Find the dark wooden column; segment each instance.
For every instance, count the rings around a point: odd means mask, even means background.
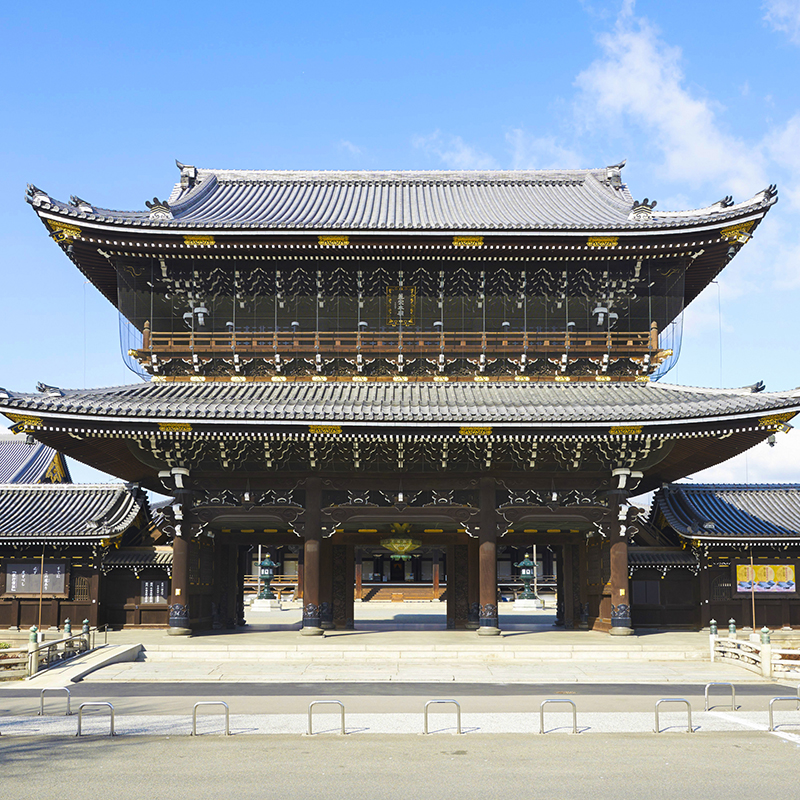
[[[554,626],[559,627],[564,626],[564,611],[565,607],[564,586],[564,560],[563,553],[565,545],[561,545],[556,547],[555,560],[556,582],[556,616]]]
[[[497,527],[496,500],[496,484],[494,478],[482,478],[480,482],[480,500],[479,561],[479,595],[480,611],[478,635],[500,635],[497,599],[497,570],[496,549]]]
[[[355,583],[354,600],[361,601],[363,593],[363,550],[359,547],[354,547],[354,577]]]
[[[306,486],[304,544],[303,619],[301,635],[323,635],[320,612],[320,553],[321,531],[321,479],[316,477],[307,479]]]
[[[580,608],[579,628],[583,630],[588,630],[588,611],[589,607],[588,598],[588,548],[587,541],[585,538],[577,545],[578,557],[578,573],[579,589],[578,589]]]
[[[447,589],[446,593],[447,605],[447,629],[466,629],[468,613],[468,545],[447,545],[446,564]]]
[[[609,519],[607,527],[610,544],[611,622],[610,635],[628,635],[632,633],[630,609],[627,531],[624,521],[620,520],[621,499],[612,493],[609,498]]]
[[[432,554],[432,581],[433,585],[432,590],[432,599],[435,601],[439,600],[440,584],[440,566],[441,562],[440,553],[438,548],[434,548]]]
[[[176,534],[173,540],[173,556],[168,635],[191,635],[188,591],[189,587],[189,543],[185,537]]]
[[[574,578],[573,547],[570,543],[563,546],[563,564],[564,580],[563,578],[564,596],[563,600],[564,606],[564,627],[569,630],[574,629],[575,625],[574,592]]]
[[[248,568],[250,561],[250,546],[239,546],[238,553],[237,587],[236,600],[236,623],[239,627],[246,625],[244,600],[244,581],[245,577],[248,573]]]
[[[354,625],[354,546],[349,544],[332,544],[332,565],[333,569],[332,584],[332,619],[334,627],[342,629],[353,629]]]
[[[321,538],[320,545],[319,590],[321,627],[326,630],[335,628],[334,617],[334,551],[333,544],[330,538]]]
[[[479,539],[471,537],[468,543],[468,609],[467,628],[473,630],[477,629],[479,625],[481,603],[480,602],[480,583],[479,576],[480,570]]]

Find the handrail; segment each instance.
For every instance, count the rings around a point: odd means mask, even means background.
[[[48,667],[55,663],[62,661],[75,655],[93,650],[95,646],[95,632],[91,630],[90,634],[79,633],[56,640],[42,642],[28,647],[27,673],[30,678],[39,672],[40,666]],[[40,663],[40,653],[45,652],[44,661]],[[63,648],[59,651],[61,644]]]
[[[99,702],[85,702],[80,705],[78,711],[78,723],[76,736],[80,738],[82,727],[82,716],[84,708],[95,707],[106,707],[110,709],[110,735],[115,737],[115,713],[113,705],[111,703],[98,701]]]
[[[65,716],[73,715],[70,708],[71,693],[67,687],[46,687],[41,690],[40,695],[40,709],[38,713],[39,716],[44,716],[44,695],[48,692],[66,692],[67,698],[67,708]]]
[[[198,707],[203,706],[223,706],[225,710],[225,735],[230,735],[230,713],[228,704],[223,701],[201,701],[194,704],[193,709],[192,737],[198,735],[196,730],[197,722],[197,715]]]
[[[429,733],[428,728],[428,710],[430,705],[437,704],[452,704],[456,706],[457,720],[457,735],[462,734],[461,719],[461,706],[457,701],[450,699],[436,699],[427,701],[424,706],[424,718],[423,735],[427,735]]]
[[[562,704],[567,703],[572,706],[573,724],[572,734],[578,734],[577,723],[577,708],[574,701],[567,699],[547,699],[542,702],[540,706],[540,728],[539,733],[544,735],[544,709],[547,704],[560,703]]]
[[[688,700],[681,698],[662,698],[655,703],[655,726],[654,733],[661,733],[659,721],[659,706],[663,703],[672,703],[677,702],[686,704],[688,717],[688,723],[687,732],[692,734],[693,730],[692,725],[691,706]]]
[[[310,703],[308,709],[308,713],[307,736],[313,736],[312,719],[312,710],[315,705],[321,705],[325,704],[336,705],[340,706],[341,735],[346,735],[345,720],[345,706],[341,701],[335,700],[315,700]]]
[[[711,686],[728,686],[731,690],[731,701],[730,710],[736,710],[736,697],[734,684],[727,682],[710,682],[705,686],[704,695],[705,702],[704,711],[709,711],[709,690]]]
[[[769,715],[769,726],[768,730],[771,732],[775,731],[773,712],[773,703],[780,701],[788,701],[797,703],[798,699],[796,696],[781,696],[777,697],[773,697],[770,701],[768,711]]]

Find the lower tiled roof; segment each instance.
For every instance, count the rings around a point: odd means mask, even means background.
[[[147,418],[155,420],[289,422],[425,424],[469,424],[516,425],[646,423],[725,418],[786,410],[800,411],[800,390],[780,393],[753,393],[748,389],[719,390],[646,383],[589,384],[492,382],[486,383],[446,383],[424,382],[402,383],[215,383],[154,382],[100,389],[72,390],[41,395],[5,392],[9,397],[0,400],[1,412],[87,416],[110,419]]]
[[[158,549],[142,548],[130,548],[117,550],[111,549],[104,556],[102,561],[103,567],[136,567],[140,568],[151,567],[168,568],[173,564],[173,554],[171,548]]]
[[[698,566],[697,558],[691,552],[683,550],[654,550],[630,547],[628,551],[628,560],[629,566],[643,567],[687,567],[694,568]]]
[[[55,460],[59,458],[58,453],[52,448],[38,442],[28,443],[27,438],[24,434],[14,434],[10,432],[0,431],[0,484],[9,483],[72,482],[63,459],[55,465],[56,469],[51,470]]]
[[[56,542],[63,541],[93,543],[122,534],[134,521],[142,509],[146,507],[146,498],[141,490],[121,484],[6,484],[0,486],[0,542]]]
[[[670,484],[661,489],[654,498],[654,511],[661,511],[668,524],[679,534],[688,538],[703,540],[789,540],[800,541],[800,484],[774,485],[716,485]]]

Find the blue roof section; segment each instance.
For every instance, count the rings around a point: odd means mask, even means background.
[[[681,536],[702,541],[800,541],[800,484],[746,485],[719,485],[667,484],[654,497],[653,515],[662,512],[668,524]]]
[[[15,434],[8,432],[0,432],[0,484],[72,483],[71,477],[64,457],[52,448],[38,442],[29,445],[25,434]]]

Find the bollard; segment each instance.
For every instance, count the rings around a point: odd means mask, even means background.
[[[735,687],[732,683],[724,682],[711,682],[705,685],[704,696],[705,700],[704,711],[708,711],[711,710],[710,704],[709,691],[710,687],[715,686],[725,686],[730,688],[731,692],[731,699],[730,710],[736,710],[736,700]]]
[[[664,698],[657,701],[655,705],[655,726],[654,731],[656,734],[661,733],[659,719],[659,706],[664,703],[672,703],[676,702],[685,704],[687,708],[688,719],[687,732],[692,733],[693,732],[692,725],[691,706],[688,700],[681,698]]]
[[[424,706],[424,718],[423,735],[428,735],[428,710],[430,705],[435,704],[452,704],[456,706],[457,718],[457,735],[462,734],[461,721],[461,708],[459,703],[454,700],[443,699],[441,700],[431,700],[426,702]]]
[[[780,696],[778,697],[774,697],[770,700],[768,713],[769,715],[769,731],[774,733],[775,729],[773,714],[773,704],[776,702],[781,702],[785,701],[792,702],[797,702],[797,698],[790,696]]]
[[[38,646],[38,629],[36,625],[32,625],[30,629],[28,648],[28,677],[31,677],[37,674],[39,665]]]
[[[710,636],[718,636],[718,627],[716,619],[711,619],[709,624],[710,630]]]
[[[769,628],[765,625],[760,631],[761,637],[761,644],[770,644],[771,641]]]
[[[72,715],[70,707],[71,693],[67,687],[48,687],[41,690],[40,695],[40,709],[38,713],[39,716],[44,716],[44,697],[47,692],[65,692],[67,697],[67,705],[66,716]]]
[[[346,735],[345,720],[345,707],[343,703],[337,700],[317,700],[310,703],[308,709],[308,716],[307,735],[312,737],[313,733],[312,722],[312,710],[315,705],[336,705],[340,707],[340,715],[341,735]]]
[[[731,618],[728,625],[729,637],[735,639],[737,635],[736,625],[735,620]]]
[[[225,715],[225,735],[230,735],[230,714],[228,704],[223,701],[202,701],[194,704],[193,711],[192,737],[197,735],[196,726],[197,728],[197,715],[198,707],[203,706],[223,706]]]
[[[113,705],[108,702],[85,702],[80,705],[78,711],[78,724],[76,736],[80,738],[82,727],[82,716],[84,708],[95,707],[95,708],[106,707],[110,710],[110,735],[115,737],[115,714]]]
[[[540,706],[540,727],[539,734],[545,734],[544,723],[544,709],[547,704],[560,703],[566,703],[570,704],[572,708],[573,726],[572,734],[578,734],[577,721],[577,711],[575,702],[567,699],[549,699],[542,702]]]

